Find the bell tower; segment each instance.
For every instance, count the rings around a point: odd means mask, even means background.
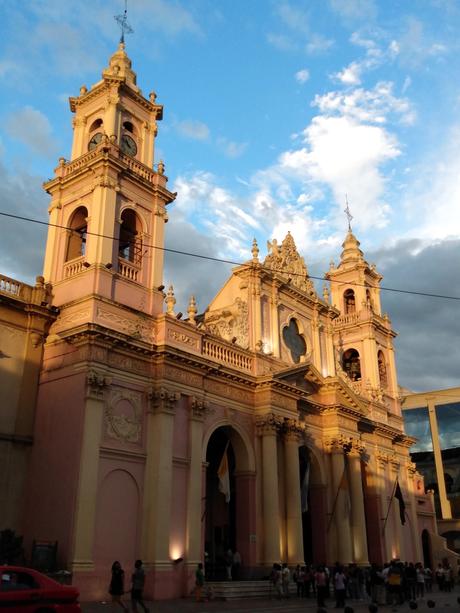
[[[120,42],[100,80],[89,89],[82,85],[78,96],[70,98],[70,109],[74,113],[72,154],[70,161],[60,158],[54,177],[43,186],[51,196],[49,228],[44,267],[45,280],[53,285],[54,304],[60,307],[93,297],[109,301],[153,315],[161,313],[163,297],[161,290],[163,270],[164,225],[167,221],[166,207],[176,196],[168,190],[163,161],[154,164],[154,149],[157,132],[157,121],[162,119],[163,107],[156,102],[156,95],[152,91],[147,100],[138,87],[124,43]]]
[[[336,268],[333,263],[326,276],[331,282],[331,304],[341,312],[340,316],[334,320],[334,344],[337,349],[337,358],[342,368],[351,380],[357,391],[362,392],[385,404],[395,412],[399,412],[398,391],[394,353],[393,340],[396,335],[386,314],[382,315],[380,299],[380,284],[382,277],[376,270],[374,265],[368,265],[359,244],[350,227],[344,242],[339,264]]]

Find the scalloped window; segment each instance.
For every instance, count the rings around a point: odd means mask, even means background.
[[[298,324],[295,319],[292,318],[288,326],[284,327],[282,335],[285,344],[289,350],[294,363],[299,363],[302,356],[305,356],[307,351],[307,346],[304,337],[300,333]]]

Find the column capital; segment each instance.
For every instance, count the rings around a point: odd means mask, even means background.
[[[86,397],[99,400],[103,400],[104,394],[112,382],[112,378],[108,376],[103,372],[95,369],[91,369],[86,376],[86,382],[87,386],[86,393]]]
[[[330,453],[343,453],[347,455],[351,453],[354,447],[358,445],[359,441],[350,437],[346,437],[342,435],[339,435],[325,440],[324,444],[326,449]]]
[[[382,453],[378,453],[376,456],[377,465],[382,469],[385,469],[389,461],[389,457],[388,454]]]
[[[214,411],[209,407],[209,404],[206,400],[197,398],[195,396],[191,396],[188,400],[189,406],[189,415],[191,420],[203,422],[207,415]]]
[[[156,388],[152,387],[147,390],[147,396],[149,407],[148,412],[153,413],[165,413],[174,414],[177,402],[180,398],[180,393],[168,389],[164,387],[160,387]]]
[[[283,423],[282,419],[278,416],[272,413],[270,413],[265,415],[258,417],[256,421],[256,428],[258,435],[262,436],[271,435],[277,435],[281,428]]]
[[[304,434],[304,429],[300,423],[294,419],[286,418],[282,424],[281,429],[283,436],[286,441],[298,442],[302,438]]]

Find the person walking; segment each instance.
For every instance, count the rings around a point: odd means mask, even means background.
[[[132,575],[131,601],[133,613],[137,613],[138,609],[137,608],[138,603],[142,608],[145,613],[149,613],[149,609],[145,605],[143,601],[143,593],[145,582],[145,574],[141,560],[136,560],[134,567],[134,571]]]
[[[124,593],[124,572],[119,561],[114,561],[111,568],[111,579],[109,587],[109,593],[112,599],[112,609],[117,605],[127,612],[129,611],[128,607],[122,602],[121,598]]]
[[[285,598],[289,598],[289,587],[291,576],[290,570],[287,564],[288,563],[283,563],[282,574],[282,587],[283,597]]]
[[[337,565],[335,569],[333,578],[334,582],[334,590],[336,599],[336,603],[335,607],[340,608],[345,607],[346,585],[346,577],[342,566]]]
[[[195,596],[196,602],[204,602],[204,597],[203,599],[202,593],[205,581],[204,573],[203,568],[203,564],[199,563],[196,570],[195,575]]]
[[[314,576],[316,586],[317,600],[318,607],[325,607],[325,600],[327,592],[327,575],[325,571],[325,566],[319,566]]]

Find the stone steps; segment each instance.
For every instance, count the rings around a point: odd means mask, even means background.
[[[255,598],[266,598],[275,597],[275,590],[268,580],[249,580],[247,581],[212,581],[206,582],[206,588],[212,590],[213,599],[220,600],[231,600]],[[296,586],[294,582],[290,582],[290,595],[296,595]]]

